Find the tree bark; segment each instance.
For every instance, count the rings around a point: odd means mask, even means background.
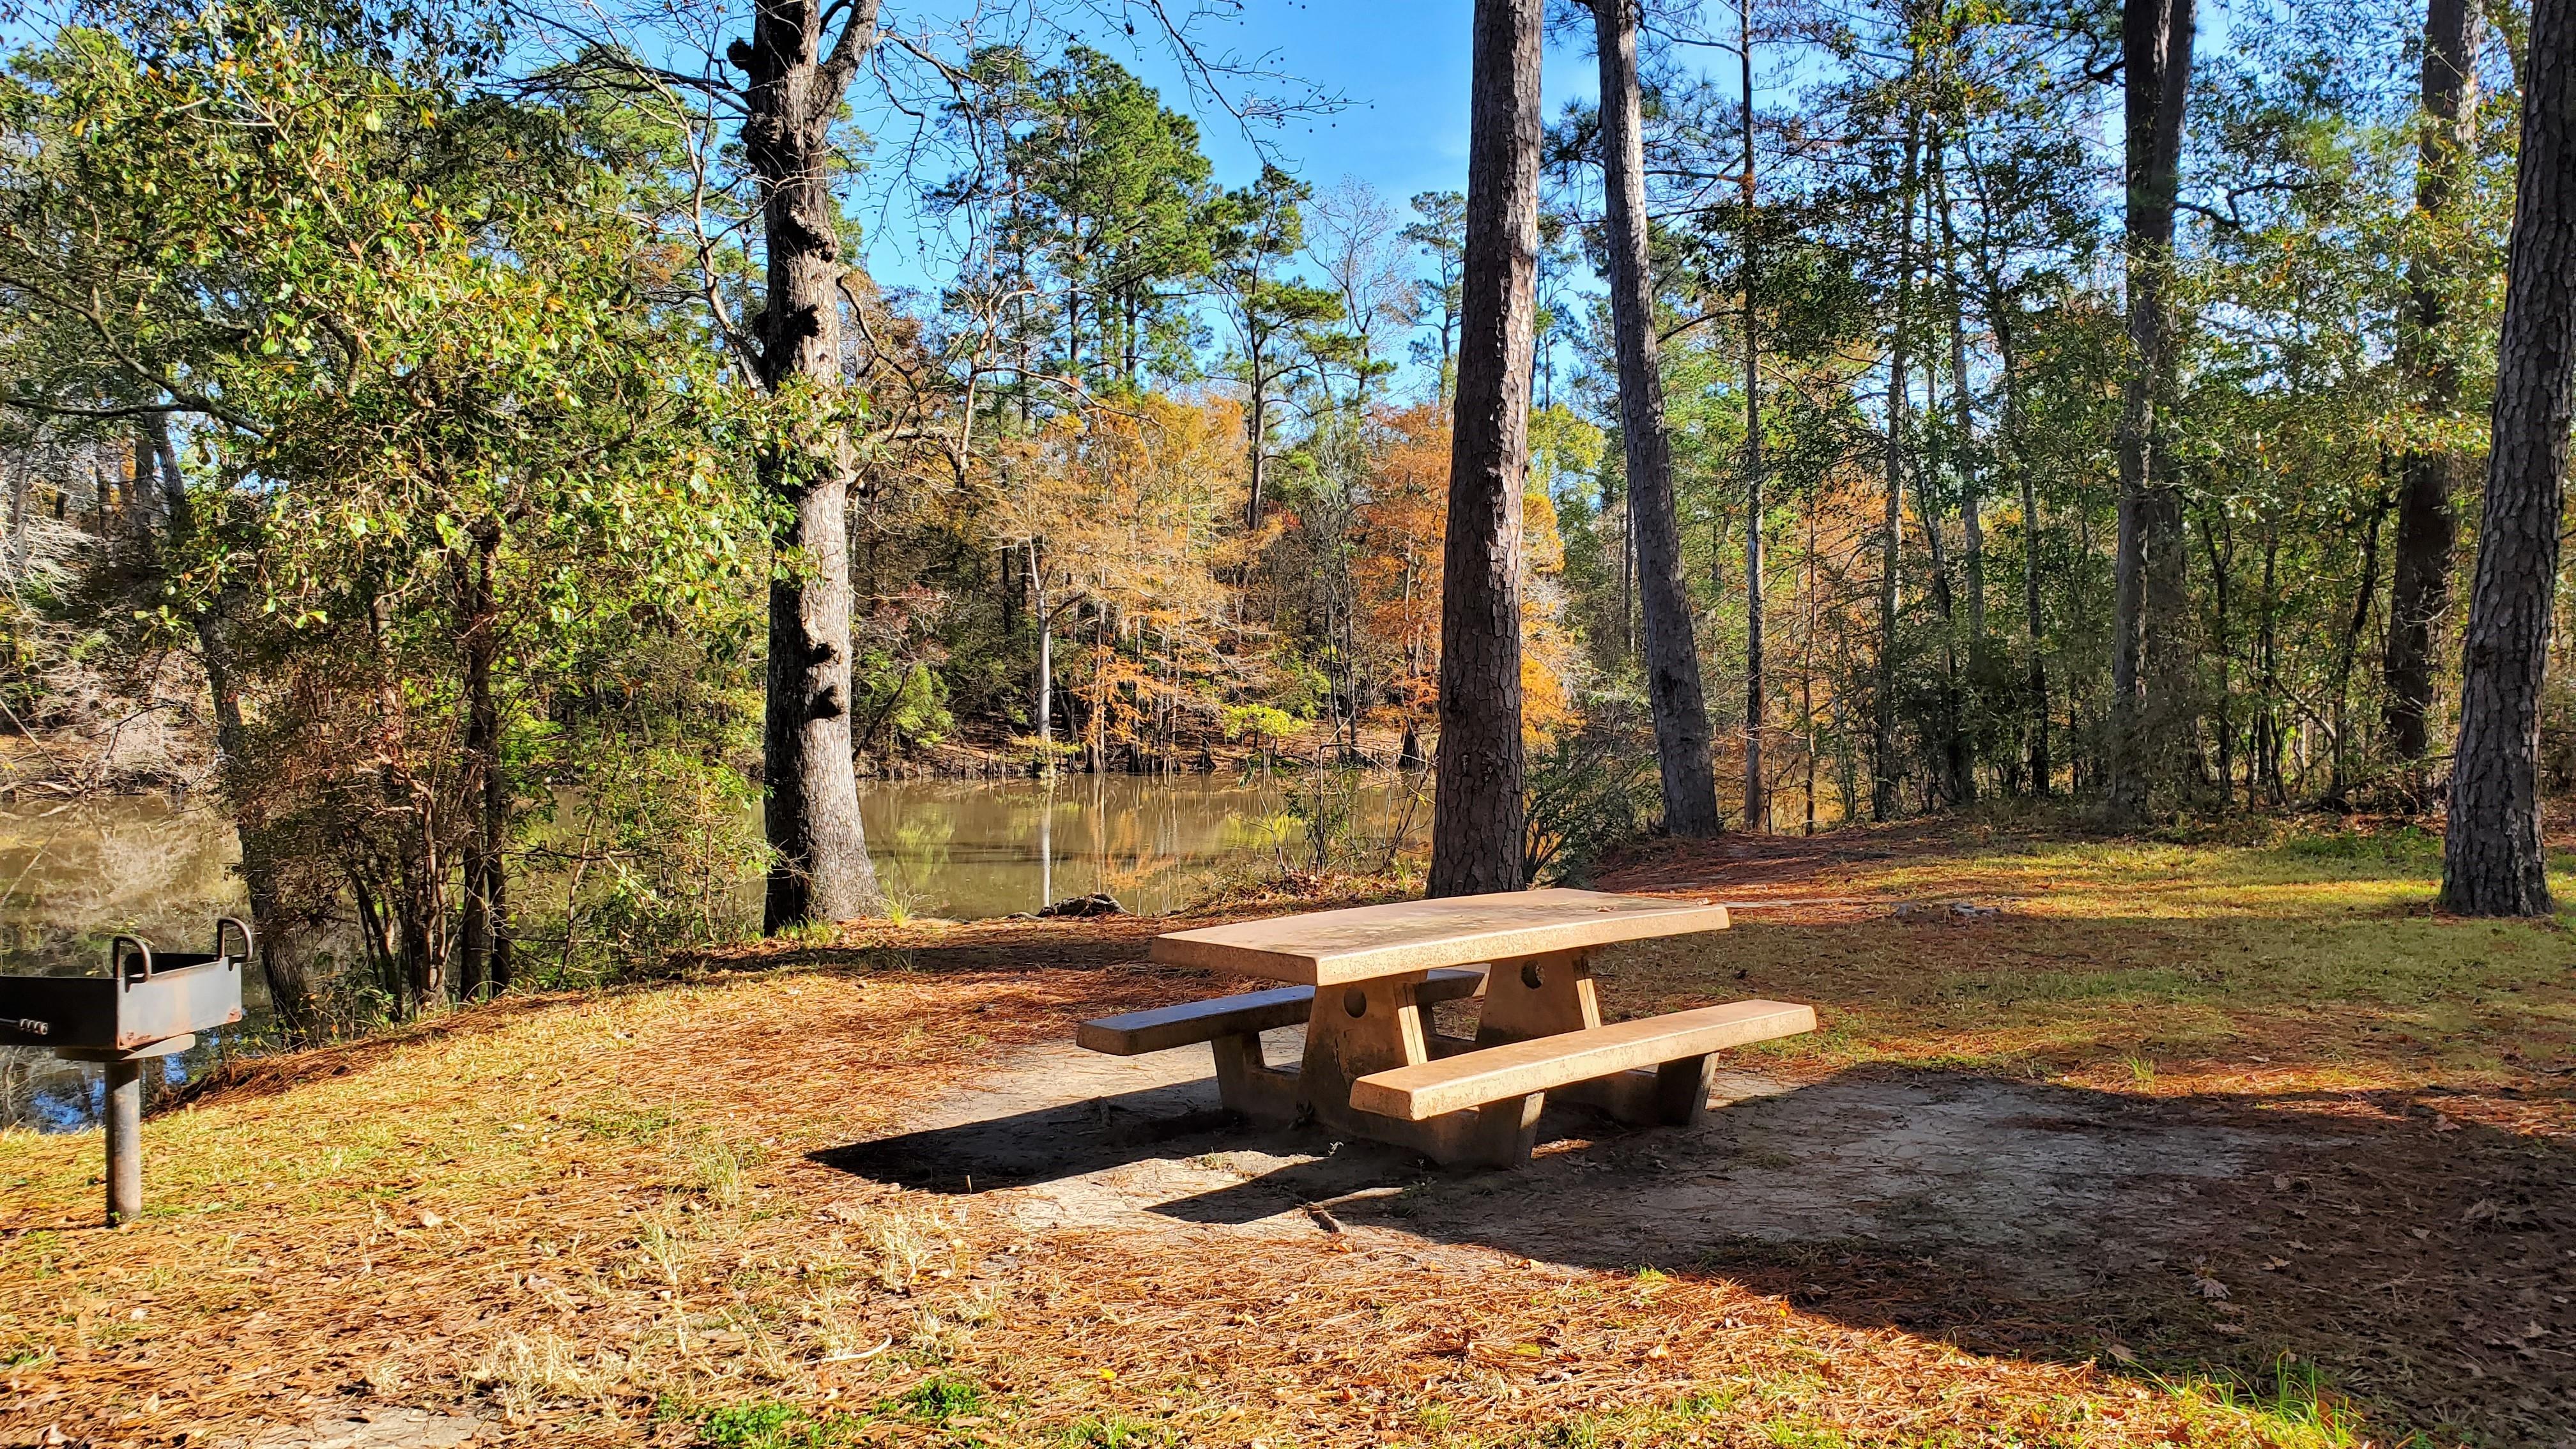
[[[2034,473],[2020,453],[2021,397],[2009,300],[1996,288],[1988,291],[1989,320],[1996,337],[2003,410],[1999,457],[2017,484],[2023,519],[2023,603],[2025,638],[2025,704],[2027,711],[2026,767],[2034,797],[2046,798],[2053,792],[2049,690],[2044,654],[2045,619],[2039,550],[2040,512]]]
[[[1256,343],[1252,350],[1249,406],[1247,410],[1247,431],[1249,435],[1249,478],[1245,518],[1246,533],[1257,534],[1261,527],[1265,506],[1266,469],[1269,428],[1267,383],[1261,347]]]
[[[1918,173],[1920,117],[1910,120],[1901,175],[1896,306],[1890,330],[1890,370],[1886,409],[1884,518],[1882,523],[1879,592],[1880,634],[1873,722],[1872,817],[1885,822],[1896,814],[1895,701],[1899,647],[1898,606],[1906,416],[1910,409],[1908,371],[1908,325],[1913,281],[1913,205]]]
[[[2120,487],[2115,600],[2109,806],[2114,817],[2132,820],[2145,814],[2150,779],[2172,769],[2183,701],[2163,696],[2181,677],[2182,641],[2149,621],[2179,625],[2183,519],[2179,496],[2156,452],[2157,412],[2169,368],[2164,286],[2171,259],[2180,148],[2194,37],[2194,0],[2123,0],[2126,182],[2125,252],[2129,339],[2134,354],[2118,430]]]
[[[2329,785],[2322,802],[2338,811],[2349,807],[2349,693],[2351,677],[2376,592],[2380,531],[2389,506],[2383,459],[2382,484],[2365,523],[2359,582],[2356,587],[2353,606],[2338,646],[2333,676],[2332,715],[2334,736]]]
[[[1959,504],[1963,523],[1963,562],[1970,657],[1973,664],[1982,650],[1986,631],[1986,595],[1981,486],[1973,447],[1974,409],[1968,371],[1965,321],[1967,289],[1958,264],[1958,247],[1945,174],[1941,190],[1941,231],[1945,257],[1944,268],[1951,300],[1950,345],[1955,443],[1954,458],[1960,492]]]
[[[2461,725],[2449,804],[2442,907],[2467,915],[2545,915],[2550,912],[2539,783],[2540,703],[2554,608],[2576,354],[2576,0],[2537,0],[2532,9],[2516,200],[2479,552],[2466,642]]]
[[[2388,638],[2383,663],[2387,748],[2400,763],[2417,761],[2426,754],[2440,621],[2448,608],[2458,518],[2453,500],[2460,487],[2463,461],[2452,449],[2420,440],[2402,457]],[[2481,25],[2474,0],[2429,0],[2422,61],[2416,211],[2436,237],[2446,224],[2474,139],[2477,98],[2474,61]],[[2460,370],[2443,337],[2455,271],[2437,241],[2413,259],[2399,357],[2426,428],[2442,426],[2459,405]]]
[[[1746,479],[1747,632],[1744,787],[1746,829],[1767,831],[1770,827],[1769,783],[1764,758],[1767,711],[1764,517],[1766,484],[1761,421],[1757,295],[1760,277],[1753,94],[1753,41],[1750,31],[1750,0],[1739,0],[1740,122],[1743,146],[1742,177],[1744,296],[1743,361],[1746,419],[1745,465]]]
[[[2213,593],[2214,635],[2211,651],[2218,669],[2215,734],[2218,756],[2216,773],[2221,810],[2233,809],[2234,751],[2232,708],[2231,578],[2235,549],[2232,520],[2215,527],[2204,513],[2200,522],[2205,551],[2210,562]]]
[[[1439,744],[1429,893],[1437,897],[1521,888],[1524,815],[1519,576],[1534,322],[1541,107],[1543,0],[1476,0],[1473,23],[1469,178],[1458,378],[1445,541]]]
[[[877,0],[854,0],[828,56],[824,53],[825,0],[758,0],[751,41],[736,41],[727,54],[746,75],[743,145],[759,185],[767,267],[764,306],[755,323],[758,373],[765,388],[816,416],[796,418],[791,441],[771,445],[759,459],[760,482],[783,505],[769,603],[769,650],[764,728],[767,838],[772,849],[764,915],[767,932],[871,914],[884,903],[866,848],[857,799],[851,736],[851,602],[846,513],[856,473],[854,451],[835,403],[842,389],[840,211],[832,189],[829,131],[860,61],[875,43]]]
[[[459,934],[457,983],[460,999],[471,1000],[507,989],[511,973],[506,871],[501,857],[509,812],[509,792],[500,757],[500,721],[492,676],[498,657],[498,612],[494,575],[500,535],[498,523],[487,521],[473,530],[471,556],[459,559],[467,715],[463,743],[465,804],[470,816],[461,856],[463,915]]]
[[[1646,677],[1656,740],[1666,828],[1674,835],[1703,838],[1720,832],[1708,720],[1675,509],[1669,440],[1666,433],[1646,212],[1637,52],[1638,0],[1593,0],[1600,71],[1601,160],[1604,174],[1607,251],[1618,368],[1620,411],[1642,589]],[[1757,610],[1752,649],[1757,680],[1760,643]],[[1748,798],[1748,820],[1758,818],[1758,791]],[[1758,754],[1748,757],[1750,769],[1758,771]],[[1757,522],[1750,547],[1759,548]]]

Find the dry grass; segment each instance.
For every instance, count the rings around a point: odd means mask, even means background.
[[[876,928],[830,948],[767,948],[644,990],[516,1002],[376,1041],[257,1064],[152,1121],[151,1214],[122,1234],[95,1229],[97,1137],[0,1136],[0,1437],[214,1443],[354,1400],[466,1407],[500,1435],[569,1443],[1422,1445],[2388,1443],[2403,1410],[2347,1405],[2296,1365],[2262,1384],[2153,1375],[2052,1350],[1814,1310],[1762,1264],[1665,1275],[1568,1269],[1369,1227],[1313,1239],[1024,1231],[978,1198],[917,1194],[845,1176],[807,1154],[885,1134],[904,1111],[1019,1044],[1064,1037],[1076,1018],[1175,998],[1203,985],[1131,966],[1151,922],[1053,922]],[[2142,1096],[2254,1094],[2331,1113],[2405,1111],[2371,1092],[2441,1090],[2447,1117],[2552,1149],[2568,1127],[2576,952],[2561,928],[2431,920],[2420,841],[2153,845],[1996,833],[1884,832],[1670,850],[1609,870],[1606,883],[1771,900],[1725,938],[1626,957],[1616,1000],[1634,1009],[1758,993],[1816,1001],[1829,1029],[1768,1062],[1799,1075],[1904,1063],[2043,1077]],[[1895,901],[2003,903],[2000,920],[1918,926],[1888,918]]]

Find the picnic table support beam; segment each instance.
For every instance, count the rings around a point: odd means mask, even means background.
[[[1662,1063],[1653,1073],[1652,1122],[1663,1125],[1686,1126],[1705,1120],[1717,1062],[1714,1053]]]
[[[1587,947],[1495,964],[1488,973],[1484,1004],[1475,1044],[1481,1047],[1591,1029],[1603,1024],[1591,964],[1597,951]],[[1557,1089],[1556,1097],[1588,1105],[1627,1125],[1653,1125],[1694,1118],[1675,1118],[1664,1094],[1686,1092],[1679,1084],[1667,1088],[1655,1070],[1634,1070]]]
[[[1284,1124],[1293,1122],[1299,1114],[1298,1073],[1268,1065],[1258,1033],[1213,1037],[1210,1042],[1222,1106],[1252,1121]]]
[[[1506,1165],[1527,1160],[1527,1143],[1535,1136],[1539,1098],[1525,1104],[1499,1103],[1479,1111],[1420,1122],[1407,1122],[1349,1108],[1351,1082],[1370,1073],[1430,1061],[1430,1032],[1418,991],[1425,973],[1415,972],[1317,990],[1298,1082],[1299,1101],[1327,1128],[1412,1149],[1441,1162]]]
[[[1589,966],[1594,952],[1584,949],[1543,954],[1494,964],[1487,973],[1486,990],[1476,1038],[1479,1047],[1591,1028],[1601,1024],[1596,985]]]

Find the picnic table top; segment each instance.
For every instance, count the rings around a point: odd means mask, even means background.
[[[1540,889],[1349,908],[1170,933],[1157,938],[1148,955],[1158,962],[1320,987],[1445,967],[1513,960],[1559,951],[1726,928],[1730,921],[1723,905],[1568,889]]]

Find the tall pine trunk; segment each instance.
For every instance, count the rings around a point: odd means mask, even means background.
[[[1896,303],[1890,330],[1890,370],[1886,409],[1884,517],[1882,522],[1879,591],[1880,634],[1874,707],[1872,763],[1872,817],[1880,822],[1892,818],[1897,809],[1898,770],[1895,755],[1895,707],[1899,651],[1898,614],[1906,419],[1910,410],[1908,370],[1908,330],[1913,282],[1913,214],[1920,144],[1919,117],[1909,123],[1901,174]]]
[[[1265,506],[1266,469],[1269,428],[1267,379],[1263,372],[1262,350],[1257,343],[1252,350],[1250,374],[1252,379],[1246,423],[1249,440],[1249,477],[1245,516],[1246,532],[1257,534],[1261,527]]]
[[[2000,456],[2017,483],[2023,518],[2023,604],[2025,639],[2025,705],[2027,712],[2026,766],[2033,796],[2046,799],[2053,791],[2050,739],[2050,699],[2044,652],[2045,622],[2039,546],[2041,517],[2034,472],[2020,453],[2021,397],[2009,300],[1990,290],[1990,312],[1997,343],[2003,413]]]
[[[782,504],[769,606],[769,649],[764,729],[767,839],[773,851],[763,915],[767,932],[871,914],[884,902],[867,852],[858,805],[851,736],[851,607],[847,512],[855,475],[855,451],[831,402],[842,391],[840,210],[829,179],[834,169],[828,133],[858,64],[875,43],[877,0],[854,0],[828,57],[824,52],[826,15],[843,9],[820,0],[758,0],[751,41],[734,43],[727,55],[746,74],[743,149],[759,184],[767,271],[763,308],[755,321],[760,381],[796,409],[825,415],[765,449],[758,460],[760,483]]]
[[[1646,214],[1637,51],[1638,0],[1593,0],[1600,71],[1601,160],[1604,172],[1607,243],[1629,501],[1636,532],[1648,692],[1655,732],[1666,828],[1676,836],[1705,837],[1720,832],[1708,720],[1676,516],[1669,442],[1666,432]],[[1755,818],[1759,799],[1748,797],[1748,819]]]
[[[1750,30],[1750,0],[1739,0],[1740,124],[1742,133],[1743,285],[1743,363],[1746,418],[1745,466],[1746,482],[1747,629],[1744,784],[1746,829],[1769,830],[1769,784],[1764,759],[1767,707],[1765,608],[1765,485],[1759,370],[1760,350],[1758,291],[1760,278],[1753,95],[1753,42]]]
[[[1524,764],[1521,718],[1519,565],[1534,329],[1543,0],[1476,0],[1473,23],[1470,156],[1458,371],[1444,564],[1439,746],[1429,893],[1438,896],[1518,889],[1523,884]]]
[[[2455,271],[2439,241],[2474,140],[2476,102],[2475,61],[2481,18],[2473,0],[2429,0],[2422,58],[2416,209],[2437,239],[2412,261],[2399,357],[2425,427],[2442,426],[2459,403],[2460,371],[2443,337]],[[2440,619],[2448,610],[2457,521],[2454,499],[2461,480],[2462,458],[2437,442],[2419,442],[2402,457],[2388,636],[2382,671],[2387,691],[2383,714],[2389,752],[2401,762],[2416,761],[2427,752]]]
[[[1968,290],[1959,265],[1959,251],[1945,171],[1942,175],[1940,220],[1951,315],[1949,332],[1955,442],[1953,450],[1963,527],[1963,562],[1970,661],[1974,663],[1983,651],[1986,629],[1986,588],[1981,485],[1974,449],[1974,403],[1967,364],[1966,315]]]
[[[2441,906],[2469,915],[2544,915],[2550,912],[2539,783],[2540,703],[2552,623],[2576,360],[2576,0],[2535,0],[2531,20],[2516,200],[2479,552],[2466,640],[2461,729],[2452,778]]]
[[[2171,265],[2180,146],[2193,47],[2194,0],[2123,0],[2126,178],[2125,242],[2128,333],[2133,354],[2118,428],[2119,494],[2108,803],[2115,817],[2133,819],[2145,813],[2150,782],[2176,769],[2185,707],[2173,694],[2183,677],[2180,582],[2183,551],[2181,498],[2156,447],[2159,409],[2169,374],[2165,285]]]

